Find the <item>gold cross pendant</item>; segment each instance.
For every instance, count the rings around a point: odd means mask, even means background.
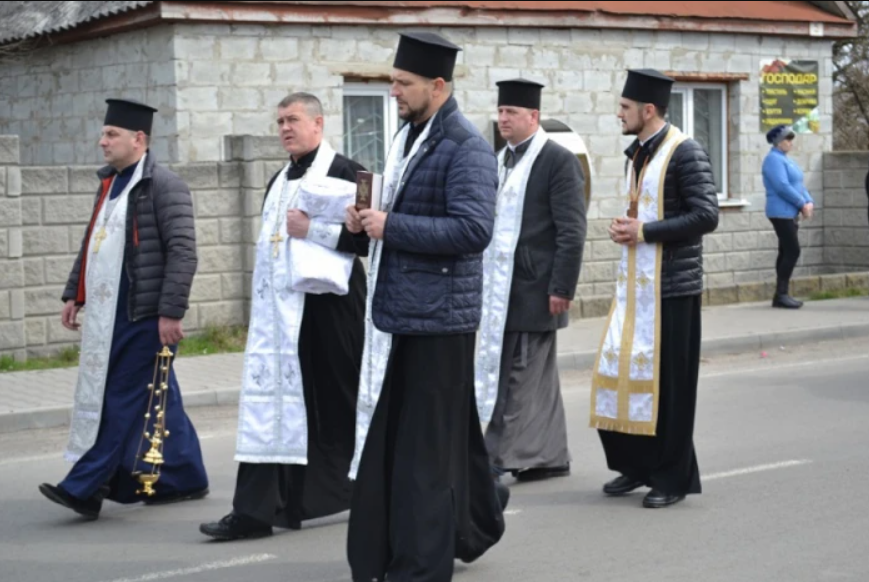
[[[96,254],[99,252],[101,244],[107,237],[107,233],[105,227],[102,227],[99,232],[95,236],[95,240],[96,244],[93,253]]]
[[[275,233],[270,239],[273,244],[273,257],[277,258],[279,254],[279,243],[284,240],[279,233]]]

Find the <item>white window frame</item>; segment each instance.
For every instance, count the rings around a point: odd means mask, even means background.
[[[384,146],[383,159],[386,160],[394,137],[398,130],[399,124],[397,101],[390,95],[391,87],[389,83],[377,82],[368,83],[362,82],[346,82],[343,88],[343,97],[364,97],[368,96],[383,97],[383,117],[385,125],[384,130]],[[350,128],[342,128],[342,147],[344,138]]]
[[[729,98],[728,85],[721,83],[676,83],[673,87],[673,92],[682,94],[684,105],[684,127],[679,128],[686,134],[693,137],[694,127],[694,90],[721,90],[722,96],[721,134],[722,168],[722,191],[718,192],[719,201],[726,201],[729,197],[729,148],[727,127],[729,106]]]

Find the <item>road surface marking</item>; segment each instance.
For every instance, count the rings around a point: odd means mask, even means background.
[[[277,556],[269,554],[260,554],[225,561],[209,563],[190,568],[164,572],[158,572],[135,578],[126,578],[113,580],[110,582],[150,582],[197,574],[217,570],[237,567],[260,563],[276,559]]]
[[[763,465],[714,474],[701,478],[705,481],[715,480],[746,475],[751,474],[776,470],[806,465],[813,462],[810,460],[794,460],[779,463]]]

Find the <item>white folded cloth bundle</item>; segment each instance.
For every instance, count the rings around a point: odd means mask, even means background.
[[[300,185],[298,209],[306,213],[312,222],[306,239],[291,238],[289,254],[290,288],[295,291],[316,294],[332,293],[345,296],[349,291],[349,283],[355,254],[336,251],[344,221],[347,207],[355,203],[356,193],[356,183],[330,177],[320,179],[306,180]]]

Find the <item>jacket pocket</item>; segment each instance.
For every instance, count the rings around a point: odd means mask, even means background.
[[[416,255],[402,254],[399,259],[399,269],[402,281],[399,287],[402,293],[400,300],[404,305],[402,310],[415,317],[430,318],[439,318],[447,315],[449,311],[455,267],[453,260],[445,258],[423,257]]]
[[[518,268],[518,276],[524,280],[533,281],[537,279],[537,269],[530,251],[529,247],[525,246],[521,246],[517,248]]]

